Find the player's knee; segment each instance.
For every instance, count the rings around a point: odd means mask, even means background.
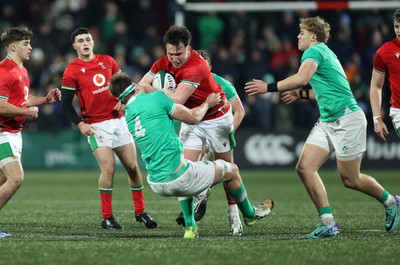
[[[351,189],[357,189],[360,183],[359,182],[359,178],[352,177],[348,177],[350,176],[340,174],[341,179],[344,186],[345,187]]]
[[[18,189],[22,184],[24,180],[24,174],[22,173],[19,174],[11,177],[9,176],[7,177],[8,181],[8,182],[13,188],[14,189]]]
[[[134,163],[129,167],[128,172],[131,179],[134,179],[138,177],[139,167],[137,163]]]
[[[237,174],[236,174],[238,170],[237,166],[235,164],[227,162],[221,159],[219,159],[215,161],[215,163],[218,168],[220,173],[220,177],[223,182],[227,182],[232,180]]]

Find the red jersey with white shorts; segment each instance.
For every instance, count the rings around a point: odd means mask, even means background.
[[[400,42],[398,38],[392,40],[385,43],[377,50],[373,66],[376,71],[383,73],[387,73],[388,77],[391,94],[390,104],[395,108],[400,108]]]
[[[181,68],[175,68],[170,62],[167,56],[162,57],[155,62],[151,68],[150,71],[153,75],[162,70],[166,71],[173,74],[177,85],[181,82],[194,85],[196,88],[192,95],[187,100],[184,105],[189,108],[193,108],[201,105],[211,93],[220,93],[222,100],[220,104],[208,110],[203,120],[213,119],[221,116],[227,112],[230,108],[230,104],[227,103],[226,96],[219,84],[217,84],[211,73],[205,60],[194,50],[190,48],[190,55],[186,63]]]
[[[78,58],[77,58],[67,66],[62,79],[62,89],[74,90],[79,100],[81,110],[82,120],[90,124],[100,122],[111,119],[122,117],[124,115],[116,110],[114,108],[118,102],[116,98],[110,95],[108,88],[108,82],[112,75],[120,71],[119,67],[115,60],[110,56],[106,55],[98,55],[96,53],[91,61],[84,61]]]
[[[24,66],[20,67],[9,57],[7,57],[2,61],[0,63],[0,98],[6,99],[9,104],[22,108],[28,107],[26,102],[28,98],[29,94],[29,89],[30,83],[27,70]],[[26,116],[7,117],[0,115],[0,132],[8,132],[15,133],[20,132],[23,128],[23,124],[26,120]]]

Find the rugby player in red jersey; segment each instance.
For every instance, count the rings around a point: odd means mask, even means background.
[[[400,9],[397,9],[394,14],[393,19],[394,33],[395,31],[396,38],[383,44],[377,51],[374,60],[370,88],[370,98],[374,124],[374,129],[379,138],[385,141],[389,132],[386,125],[383,121],[381,117],[382,90],[386,75],[387,75],[391,92],[390,106],[391,106],[389,115],[391,119],[398,136],[400,136]]]
[[[115,152],[128,174],[128,179],[131,191],[136,220],[145,224],[146,228],[152,229],[157,227],[157,223],[151,218],[145,210],[142,176],[137,161],[137,155],[133,139],[128,129],[123,115],[116,107],[118,100],[108,92],[108,82],[112,75],[121,71],[116,62],[111,56],[95,54],[93,53],[94,41],[90,31],[86,28],[78,28],[71,34],[72,45],[79,56],[67,66],[62,79],[62,108],[68,119],[76,125],[82,134],[86,136],[92,151],[99,165],[101,171],[98,185],[100,194],[102,219],[101,226],[105,229],[122,229],[114,217],[112,203],[113,180],[115,171]],[[73,105],[74,94],[78,97],[81,113],[79,117]]]
[[[37,97],[29,94],[30,84],[28,73],[23,63],[29,59],[32,48],[30,41],[33,35],[31,30],[25,27],[13,27],[4,31],[1,36],[1,40],[5,47],[7,52],[6,58],[0,62],[0,208],[1,210],[21,186],[24,179],[24,174],[21,162],[22,144],[22,139],[21,132],[26,118],[37,118],[38,114],[38,105],[57,102],[61,97],[61,91],[57,88],[53,89],[44,97]],[[11,235],[5,232],[0,231],[0,238]]]
[[[180,133],[180,138],[184,145],[184,158],[193,161],[198,161],[204,144],[207,143],[213,152],[215,159],[222,159],[228,162],[233,162],[233,149],[235,145],[233,125],[233,117],[230,103],[226,100],[226,96],[221,87],[215,80],[210,71],[206,60],[199,55],[195,50],[191,48],[191,34],[187,27],[172,25],[165,34],[163,39],[167,55],[157,60],[152,66],[139,83],[148,91],[152,91],[151,85],[156,73],[163,70],[173,74],[177,85],[176,90],[172,93],[165,89],[166,94],[177,103],[182,104],[188,108],[194,108],[200,106],[211,93],[220,93],[222,100],[220,104],[208,110],[205,116],[200,123],[193,125],[182,123]],[[239,215],[239,211],[235,203],[225,191],[229,206],[228,214],[230,225],[230,232],[234,228],[241,229],[235,234],[240,235],[242,230],[242,226]],[[205,203],[207,199],[207,191],[198,196],[194,208],[196,211],[203,210],[196,219],[199,220],[205,213]],[[183,198],[187,200],[187,207],[190,208],[192,203],[192,198]]]

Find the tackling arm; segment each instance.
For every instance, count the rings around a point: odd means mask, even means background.
[[[242,121],[245,115],[245,110],[239,97],[238,95],[232,102],[231,101],[233,116],[233,122],[234,132],[238,128]]]
[[[212,93],[207,97],[206,101],[199,106],[194,108],[190,109],[181,104],[177,103],[174,111],[172,115],[173,119],[179,120],[188,124],[195,124],[201,121],[209,108],[211,108],[215,106],[221,101],[221,97],[219,93]]]
[[[151,84],[152,84],[154,77],[150,72],[147,72],[142,78],[139,82],[138,84],[142,86],[144,89],[146,93],[155,91]]]
[[[190,84],[182,83],[182,82],[178,84],[176,89],[174,93],[167,94],[167,96],[177,103],[182,104],[184,104],[187,100],[194,92],[196,88],[196,87]]]

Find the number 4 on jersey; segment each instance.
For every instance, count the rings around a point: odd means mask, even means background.
[[[140,120],[139,116],[138,115],[135,119],[135,136],[138,137],[144,137],[146,132],[146,129],[144,128],[143,127]]]

